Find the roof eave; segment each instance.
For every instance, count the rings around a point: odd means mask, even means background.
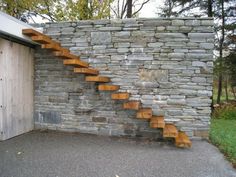
[[[37,43],[33,42],[30,38],[22,34],[22,30],[24,29],[31,28],[40,32],[39,30],[17,19],[4,13],[0,11],[0,33],[4,34],[5,35],[10,36],[10,37],[18,39],[31,44],[37,45]]]

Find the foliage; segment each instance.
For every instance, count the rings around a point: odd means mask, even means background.
[[[222,105],[220,106],[215,108],[213,112],[212,117],[214,119],[221,119],[236,120],[236,106],[234,105]]]
[[[91,1],[87,0],[29,0],[0,0],[0,10],[5,12],[12,16],[13,16],[21,20],[26,22],[33,19],[34,16],[39,16],[50,21],[69,21],[80,20],[95,19],[110,18],[110,5],[113,0],[95,0]]]
[[[230,82],[233,85],[231,86],[236,86],[236,62],[235,57],[236,59],[236,53],[235,53],[231,51],[228,56],[224,57],[223,62],[222,60],[222,64],[220,67],[219,61],[220,63],[219,58],[216,59],[214,63],[214,74],[217,75],[221,72],[225,76],[229,76]]]
[[[110,16],[110,4],[111,4],[113,0],[95,0],[91,1],[87,0],[68,0],[64,1],[59,1],[61,2],[57,5],[56,10],[55,16],[58,21],[74,21],[79,20],[98,19],[109,18]]]
[[[58,0],[14,0],[1,0],[0,3],[0,10],[23,21],[27,22],[29,19],[33,19],[32,17],[39,15],[40,16],[51,21],[54,21],[54,19],[51,13],[52,8],[54,5]]]
[[[234,164],[236,164],[236,124],[236,120],[222,119],[212,119],[211,124],[210,135],[210,139],[213,144],[217,145],[222,152],[226,154],[227,158]]]
[[[164,6],[162,7],[157,8],[160,9],[160,13],[156,13],[160,16],[163,17],[171,17],[175,16],[174,17],[178,15],[178,14],[175,10],[174,12],[174,8],[178,7],[177,6],[175,2],[171,0],[165,0],[164,2]]]
[[[159,8],[162,11],[159,13],[157,13],[161,16],[166,17],[185,16],[202,16],[208,14],[208,0],[165,0],[164,2],[164,6]]]

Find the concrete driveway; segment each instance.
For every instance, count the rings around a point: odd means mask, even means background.
[[[0,143],[0,177],[236,177],[236,172],[224,158],[222,154],[212,145],[203,141],[194,141],[192,149],[179,149],[169,145],[155,142],[148,143],[143,141],[139,142],[132,140],[102,137],[80,134],[70,134],[54,132],[40,132],[34,131]]]

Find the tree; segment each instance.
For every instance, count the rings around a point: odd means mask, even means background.
[[[229,74],[229,79],[231,90],[234,96],[234,99],[236,99],[236,76],[235,78],[236,74],[236,59],[235,61],[236,55],[236,50],[232,51],[228,57],[226,59],[226,64],[228,68],[227,67]]]
[[[151,1],[149,0],[115,0],[112,6],[111,5],[111,10],[114,18],[121,18],[119,19],[128,18],[132,18],[137,17],[138,13],[141,11],[145,4],[146,4]]]
[[[178,15],[178,11],[177,13],[174,9],[178,7],[179,5],[178,3],[172,0],[165,0],[164,3],[164,5],[163,6],[158,8],[159,10],[160,8],[160,13],[156,13],[160,16],[163,17],[174,17]]]
[[[224,2],[223,0],[219,0],[221,1],[219,2],[221,6],[221,12],[220,10],[221,14],[220,15],[222,19],[220,20],[222,21],[221,28],[221,36],[219,42],[219,65],[220,69],[221,69],[223,65],[223,47],[225,35],[225,15]],[[220,70],[218,80],[218,88],[217,101],[218,105],[220,103],[220,99],[222,94],[222,86],[223,74],[221,70]]]
[[[159,8],[161,12],[157,14],[160,14],[158,15],[168,17],[175,16],[186,16],[184,15],[191,16],[201,16],[205,14],[206,14],[210,17],[214,16],[213,15],[212,10],[212,0],[165,0],[164,2],[164,6]]]
[[[0,10],[5,12],[12,16],[13,16],[23,21],[27,22],[31,19],[32,21],[34,16],[39,16],[48,21],[67,21],[78,20],[95,19],[110,18],[110,5],[113,0],[91,0],[93,1],[87,0],[29,0],[0,0]]]
[[[208,5],[207,9],[209,10],[207,10],[208,14],[208,17],[213,17],[212,4],[212,0],[208,0],[207,3],[207,7]]]
[[[57,0],[54,1],[50,0],[30,0],[32,1],[24,0],[1,0],[0,3],[0,10],[9,14],[10,15],[15,17],[21,20],[26,22],[30,19],[34,20],[33,19],[32,17],[39,15],[40,16],[51,21],[53,21],[54,20],[48,8],[52,6]]]
[[[225,62],[226,64],[229,77],[230,87],[231,87],[231,91],[233,94],[235,100],[236,98],[236,66],[236,62],[235,57],[236,59],[236,35],[233,34],[235,29],[236,29],[236,24],[226,25],[226,30],[232,31],[231,32],[231,34],[228,34],[227,37],[227,45],[230,51],[228,56],[226,58]]]
[[[229,78],[232,78],[230,69],[229,62],[228,63],[229,57],[227,56],[233,56],[232,54],[233,50],[231,50],[232,46],[232,40],[230,43],[226,36],[231,35],[229,34],[234,34],[236,25],[235,26],[236,21],[233,14],[231,12],[232,7],[235,7],[236,3],[232,0],[225,1],[223,0],[219,0],[214,2],[213,6],[214,10],[214,16],[216,21],[218,21],[215,26],[216,38],[216,49],[219,53],[218,58],[218,65],[219,69],[218,76],[218,86],[217,101],[218,105],[221,101],[222,92],[223,86],[224,86],[226,94],[226,99],[228,95],[228,84]],[[227,52],[228,50],[228,54],[223,54]]]
[[[110,18],[110,6],[113,1],[114,0],[91,0],[93,1],[87,0],[69,0],[63,1],[61,0],[61,3],[58,5],[56,9],[57,11],[55,14],[56,18],[60,21],[72,21],[79,20],[98,19],[103,19]]]
[[[131,18],[132,16],[132,0],[127,0],[127,18]]]

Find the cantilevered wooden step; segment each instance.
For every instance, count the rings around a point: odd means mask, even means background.
[[[172,124],[166,124],[163,130],[163,137],[168,138],[176,138],[178,135],[178,131],[176,127]]]
[[[178,135],[175,139],[175,144],[177,147],[186,148],[190,148],[192,144],[187,135],[183,132],[178,132]]]
[[[117,85],[99,85],[98,88],[99,91],[114,91],[119,90],[120,87]]]
[[[29,36],[33,41],[43,44],[54,44],[60,46],[60,43],[57,42],[52,40],[50,37],[40,32],[33,29],[23,29],[22,32],[22,34]]]
[[[123,103],[123,108],[126,109],[135,110],[139,110],[140,106],[140,102],[138,101],[128,101],[130,102]]]
[[[147,119],[151,119],[152,115],[152,109],[150,108],[141,108],[143,109],[139,109],[139,111],[137,113],[136,118]]]
[[[113,93],[111,96],[112,99],[115,100],[125,100],[129,99],[130,94],[126,92],[121,92],[119,93]]]
[[[38,43],[45,44],[49,44],[54,42],[49,38],[46,36],[32,36],[31,39],[36,42]]]
[[[86,76],[85,80],[89,82],[105,82],[103,83],[107,82],[110,82],[110,78],[109,77],[97,76]]]
[[[152,116],[151,120],[150,121],[150,127],[153,128],[164,128],[165,127],[165,123],[164,118],[163,116]]]
[[[41,48],[45,49],[49,49],[55,51],[63,51],[64,50],[66,52],[71,52],[67,49],[63,48],[59,45],[54,43],[49,43],[51,44],[43,44],[42,43]]]
[[[94,75],[98,75],[99,73],[99,71],[95,69],[91,68],[74,68],[74,72],[77,73],[81,74]]]
[[[26,35],[30,37],[35,36],[41,36],[42,35],[47,36],[42,33],[31,28],[28,29],[24,29],[22,30],[22,34]]]
[[[78,59],[66,59],[68,60],[63,60],[63,64],[65,65],[69,65],[77,67],[87,67],[90,65],[86,62],[82,61]]]
[[[57,51],[53,52],[54,55],[58,57],[70,59],[81,59],[79,57],[73,54],[72,54],[69,52],[62,50],[61,51]]]

